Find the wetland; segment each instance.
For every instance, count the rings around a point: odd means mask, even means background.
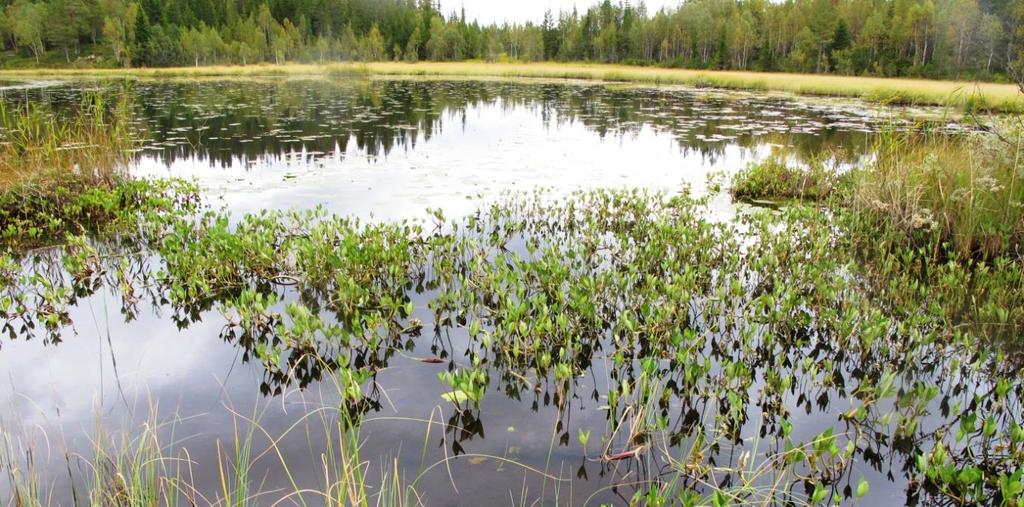
[[[37,124],[69,125],[47,155],[78,175],[54,187],[9,184],[0,213],[0,370],[6,373],[0,392],[0,496],[11,505],[729,505],[742,504],[1019,505],[1023,498],[1024,418],[1020,329],[1024,316],[1021,254],[1021,129],[1003,116],[982,126],[939,109],[886,107],[854,101],[676,87],[626,86],[573,81],[278,77],[262,79],[86,79],[6,83],[0,90],[5,120],[0,139],[23,160],[41,151]],[[934,194],[903,180],[908,174],[944,189]],[[104,128],[127,143],[103,147]],[[959,162],[969,174],[939,172]],[[110,173],[91,173],[85,164],[109,166]]]

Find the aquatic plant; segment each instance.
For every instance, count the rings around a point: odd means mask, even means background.
[[[116,254],[99,241],[75,238],[55,257],[70,273],[45,268],[56,259],[4,260],[8,329],[20,321],[45,322],[47,339],[59,339],[67,320],[62,309],[102,286],[133,288],[128,302],[145,296],[158,306],[169,305],[183,326],[197,320],[205,310],[219,307],[227,322],[223,336],[264,367],[266,395],[337,377],[341,410],[356,428],[364,414],[379,407],[378,395],[363,390],[401,352],[415,347],[427,321],[436,333],[462,333],[468,344],[461,365],[440,338],[432,341],[430,362],[448,363],[439,385],[454,410],[445,432],[456,456],[484,430],[480,414],[493,389],[558,408],[553,443],[567,445],[578,435],[566,419],[570,406],[587,398],[580,375],[606,363],[607,384],[595,394],[607,411],[600,460],[609,470],[634,461],[657,473],[633,485],[644,498],[731,503],[748,499],[775,502],[857,497],[865,489],[854,465],[883,451],[892,457],[886,469],[940,497],[962,497],[965,479],[978,494],[1009,498],[1016,494],[1021,398],[1020,363],[1006,339],[1022,324],[1020,271],[1005,260],[992,265],[932,264],[921,273],[904,268],[918,254],[894,241],[877,241],[893,248],[864,257],[862,240],[848,236],[844,215],[798,206],[746,215],[738,223],[707,220],[704,202],[685,197],[619,190],[585,192],[561,200],[542,193],[515,195],[464,218],[432,223],[366,224],[317,211],[301,213],[267,212],[233,221],[222,213],[141,214],[142,252]],[[835,413],[828,427],[797,434],[793,428],[797,410]],[[37,331],[23,325],[12,337],[32,337]],[[352,483],[329,486],[335,494]],[[894,434],[901,445],[880,436]],[[726,477],[737,487],[721,487]]]
[[[101,184],[69,175],[43,185],[23,183],[0,193],[0,247],[18,250],[58,242],[67,235],[95,235],[114,232],[143,234],[138,228],[160,222],[161,214],[191,214],[198,207],[198,188],[193,184],[178,180],[142,180],[119,178]]]
[[[848,200],[858,219],[856,236],[867,237],[868,231],[896,231],[906,238],[905,246],[924,250],[937,259],[952,256],[963,259],[994,259],[1004,255],[1018,255],[1024,228],[1024,186],[1020,182],[1024,166],[1024,126],[1014,119],[994,119],[986,130],[957,136],[950,136],[932,133],[885,133],[876,141],[874,162],[852,173]]]
[[[69,112],[58,112],[36,103],[21,106],[0,100],[0,190],[7,191],[13,186],[24,195],[58,180],[83,181],[92,186],[109,186],[110,179],[118,175],[142,136],[132,120],[130,94],[118,94],[111,103],[103,94],[92,93],[84,95],[78,108]]]
[[[808,167],[798,165],[779,156],[773,156],[764,160],[751,163],[733,177],[730,189],[734,198],[741,200],[785,200],[789,199],[820,200],[829,197],[835,189],[839,176],[835,168],[826,168],[822,161],[812,162]]]
[[[940,145],[985,162],[961,173],[904,171],[918,153],[914,134],[883,136],[876,162],[849,178],[857,184],[820,205],[753,211],[728,222],[708,219],[707,199],[630,190],[589,191],[560,198],[542,192],[510,195],[465,217],[447,220],[437,211],[429,222],[367,223],[317,210],[232,216],[200,205],[194,185],[173,181],[63,178],[38,196],[10,191],[0,207],[6,249],[0,257],[0,325],[10,340],[40,338],[56,344],[73,330],[70,308],[103,289],[119,296],[126,319],[134,318],[141,303],[168,309],[177,325],[186,327],[219,311],[225,321],[220,336],[262,370],[262,394],[275,396],[332,382],[337,397],[302,417],[316,417],[332,443],[313,455],[325,464],[318,490],[302,487],[272,438],[250,416],[236,441],[217,450],[222,502],[241,506],[264,494],[251,475],[256,462],[276,453],[292,487],[285,497],[314,496],[336,504],[405,503],[420,499],[397,460],[382,468],[383,490],[368,495],[365,457],[359,455],[358,429],[382,401],[375,382],[403,355],[427,346],[429,355],[415,360],[438,365],[438,394],[447,415],[440,445],[457,460],[484,431],[484,416],[496,393],[555,409],[551,447],[580,444],[582,476],[591,460],[623,499],[650,504],[810,503],[853,500],[872,494],[865,466],[907,484],[907,497],[964,503],[990,498],[1011,505],[1021,502],[1023,371],[1015,335],[1024,324],[1024,274],[1018,258],[1019,216],[994,204],[1016,204],[1019,147],[1003,132],[974,147]],[[87,494],[95,503],[151,505],[199,493],[185,490],[154,427],[137,437],[101,440]],[[819,169],[797,170],[776,157],[737,176],[737,194],[821,198],[834,193],[834,177]],[[5,464],[9,482],[25,497],[40,503],[40,482],[30,464]],[[603,428],[573,427],[572,409],[592,400],[606,416]],[[907,213],[927,207],[943,210],[943,225],[916,228]],[[561,477],[544,467],[541,499],[562,500]],[[817,414],[816,422],[800,428],[800,412]],[[252,446],[261,433],[270,443],[264,452]],[[884,195],[893,206],[873,206]]]

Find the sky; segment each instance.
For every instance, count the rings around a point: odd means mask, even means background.
[[[464,5],[468,19],[476,19],[485,25],[492,22],[501,23],[505,21],[533,21],[539,24],[542,20],[545,10],[549,9],[556,14],[560,10],[571,11],[574,6],[581,12],[603,0],[441,0],[442,10],[446,15],[454,11],[459,11]],[[643,0],[649,12],[654,12],[665,6],[677,6],[681,0]],[[630,4],[637,5],[640,0],[628,0]],[[612,0],[616,5],[621,0]]]

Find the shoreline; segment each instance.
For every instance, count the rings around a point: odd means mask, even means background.
[[[784,92],[798,95],[854,98],[878,104],[947,107],[961,111],[989,110],[1000,113],[1024,113],[1024,97],[1015,85],[1007,84],[917,79],[734,71],[713,71],[580,63],[525,63],[441,62],[375,62],[359,63],[301,64],[117,69],[49,69],[0,70],[0,79],[39,77],[120,77],[126,78],[323,76],[328,77],[359,76],[424,76],[458,78],[535,78],[589,80],[656,85],[677,85],[734,90]]]

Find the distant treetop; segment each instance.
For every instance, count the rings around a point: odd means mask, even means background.
[[[542,24],[525,23],[483,26],[466,20],[464,13],[443,13],[432,0],[0,0],[0,67],[19,65],[67,65],[154,66],[370,60],[442,60],[587,61],[717,69],[808,72],[888,76],[999,78],[1024,67],[1024,2],[1013,0],[684,0],[679,7],[649,12],[645,6],[607,0],[583,12],[546,13]]]

